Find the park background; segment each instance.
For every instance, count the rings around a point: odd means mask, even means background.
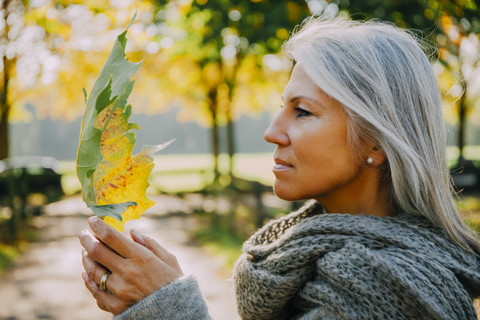
[[[416,0],[330,0],[242,0],[113,0],[109,1],[3,0],[0,16],[0,159],[33,156],[53,157],[58,160],[56,169],[61,175],[63,194],[58,203],[74,203],[80,196],[80,186],[75,173],[75,160],[84,105],[83,88],[89,92],[116,38],[125,28],[136,12],[136,18],[127,35],[126,57],[131,61],[144,61],[135,78],[135,86],[129,99],[134,111],[129,121],[139,124],[135,153],[144,145],[158,144],[174,138],[175,142],[156,155],[148,193],[158,204],[144,215],[166,219],[187,218],[188,237],[220,261],[228,274],[240,251],[241,243],[262,223],[300,205],[276,200],[271,191],[274,176],[271,172],[273,146],[263,141],[263,133],[282,103],[281,96],[293,64],[281,52],[282,44],[296,25],[313,16],[349,15],[358,20],[378,18],[409,29],[424,40],[423,44],[430,56],[443,98],[443,110],[448,136],[447,158],[450,166],[472,164],[469,160],[480,161],[480,9],[476,1]],[[0,203],[0,270],[6,268],[5,275],[15,271],[16,262],[29,252],[33,244],[43,239],[48,229],[49,240],[62,233],[50,218],[61,215],[48,197],[36,192],[22,195],[14,194]],[[466,194],[460,205],[469,222],[475,227],[480,215],[479,189]],[[73,229],[83,227],[88,213],[77,207],[63,206],[81,215]],[[18,216],[23,217],[15,225],[15,232],[11,232],[11,221]],[[167,211],[160,207],[174,203]]]

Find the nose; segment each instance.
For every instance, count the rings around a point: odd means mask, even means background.
[[[285,121],[282,117],[282,112],[280,112],[265,131],[264,136],[265,141],[280,146],[284,146],[289,144],[289,138],[287,133],[285,129],[286,127]]]

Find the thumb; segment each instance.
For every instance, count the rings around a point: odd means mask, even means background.
[[[178,262],[176,257],[163,247],[154,239],[148,236],[142,235],[137,231],[135,229],[131,229],[130,233],[133,240],[148,249],[156,256],[168,265],[181,272],[181,269]]]

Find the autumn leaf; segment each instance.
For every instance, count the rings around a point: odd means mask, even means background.
[[[167,146],[172,141],[156,146],[147,146],[138,154],[132,157],[132,151],[135,144],[135,134],[132,129],[140,129],[136,124],[128,122],[131,112],[131,106],[126,104],[135,82],[131,78],[140,67],[141,62],[133,63],[125,59],[126,34],[135,17],[134,15],[125,31],[118,36],[112,50],[100,72],[88,98],[84,89],[86,105],[81,128],[79,145],[76,164],[77,174],[82,186],[84,200],[88,207],[92,209],[95,215],[101,218],[121,232],[126,221],[136,219],[155,203],[146,197],[146,190],[149,185],[147,181],[154,166],[152,155]]]

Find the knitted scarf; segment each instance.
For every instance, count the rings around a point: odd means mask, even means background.
[[[242,256],[238,260],[234,273],[234,281],[239,313],[242,319],[447,319],[477,319],[471,299],[480,295],[480,259],[451,242],[442,229],[434,226],[425,218],[401,213],[395,217],[381,218],[367,215],[325,214],[320,204],[312,201],[298,211],[267,224],[257,232],[244,244]]]

